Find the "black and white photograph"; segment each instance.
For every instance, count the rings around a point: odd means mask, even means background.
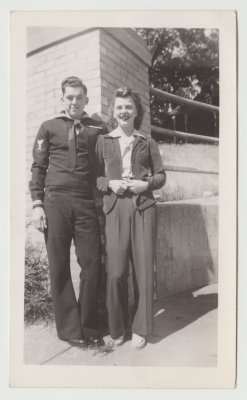
[[[19,174],[22,178],[12,191],[12,207],[21,206],[22,220],[12,238],[21,251],[17,257],[19,280],[13,278],[17,266],[11,270],[13,290],[18,284],[18,298],[12,302],[11,329],[22,330],[18,351],[11,350],[11,360],[18,360],[12,374],[13,383],[20,386],[153,387],[204,387],[208,378],[208,387],[233,386],[235,378],[236,247],[235,205],[236,163],[236,112],[234,107],[236,75],[236,15],[232,12],[184,12],[184,18],[177,12],[128,13],[54,12],[12,13],[13,47],[18,42],[15,28],[19,26],[24,34],[14,64],[12,78],[14,84],[18,58],[23,62],[20,69],[25,99],[18,110],[13,99],[13,109],[24,125],[21,148],[15,149],[21,159]],[[106,380],[90,381],[92,367],[101,367]],[[227,237],[224,217],[227,213],[233,226]],[[117,375],[122,368],[127,379],[125,383]],[[60,366],[66,367],[67,373],[59,378]],[[86,371],[83,382],[78,381],[81,370]],[[76,367],[78,374],[70,376],[70,367]],[[224,356],[228,361],[228,373],[224,369]],[[19,327],[13,319],[13,314],[18,315]],[[164,382],[161,371],[169,371]],[[230,147],[232,156],[225,160]],[[176,370],[182,377],[177,383]],[[22,372],[17,372],[17,365],[22,365]],[[27,378],[32,371],[33,382]],[[228,181],[232,188],[230,197]]]

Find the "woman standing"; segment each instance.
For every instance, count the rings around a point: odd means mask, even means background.
[[[114,346],[121,346],[124,342],[126,329],[128,322],[128,277],[129,263],[130,259],[133,267],[133,276],[135,292],[135,307],[132,328],[132,349],[140,349],[145,346],[147,336],[152,333],[153,325],[153,278],[155,247],[156,215],[156,206],[152,191],[163,186],[166,178],[157,144],[153,139],[147,138],[139,131],[143,119],[144,111],[139,95],[128,88],[118,88],[114,94],[111,112],[116,128],[109,134],[100,136],[96,145],[97,163],[97,186],[104,194],[104,205],[103,209],[106,216],[107,285],[107,306],[110,332]]]

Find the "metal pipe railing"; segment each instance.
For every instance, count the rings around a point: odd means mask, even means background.
[[[150,93],[159,97],[163,99],[167,99],[175,103],[212,112],[219,112],[219,107],[215,106],[205,103],[198,102],[194,100],[187,99],[152,87],[150,87]],[[190,139],[203,141],[213,143],[219,143],[219,138],[208,136],[199,135],[185,132],[182,132],[165,128],[151,125],[151,131],[157,133],[164,135],[169,135],[175,137],[179,137],[185,139]],[[183,167],[168,165],[164,165],[164,170],[174,172],[192,173],[211,174],[218,175],[220,171],[205,170],[201,170],[196,168],[190,167]]]
[[[177,131],[165,128],[160,127],[153,125],[151,125],[151,131],[157,133],[165,135],[169,135],[175,137],[173,136],[180,137],[186,139],[190,139],[197,140],[214,143],[219,143],[219,138],[212,137],[210,136],[206,136],[188,133]]]
[[[202,109],[205,111],[215,112],[219,112],[219,107],[205,103],[200,102],[193,100],[187,99],[183,97],[166,92],[163,91],[159,89],[154,88],[150,86],[150,93],[159,97],[163,99],[167,99],[175,103],[188,106],[190,107]]]

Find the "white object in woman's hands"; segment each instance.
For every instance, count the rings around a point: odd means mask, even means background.
[[[123,180],[111,180],[108,185],[109,187],[115,194],[120,195],[121,195],[127,190],[128,186],[127,182]]]
[[[147,190],[149,185],[150,184],[146,181],[138,180],[130,180],[132,181],[128,182],[128,190],[135,194],[138,194]]]

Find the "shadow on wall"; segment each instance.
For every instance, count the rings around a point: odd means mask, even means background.
[[[158,205],[158,218],[159,222],[158,226],[156,260],[156,290],[157,298],[161,299],[167,296],[193,289],[217,282],[218,252],[218,207],[216,199],[210,200],[200,199],[196,201],[185,201],[164,203]]]

